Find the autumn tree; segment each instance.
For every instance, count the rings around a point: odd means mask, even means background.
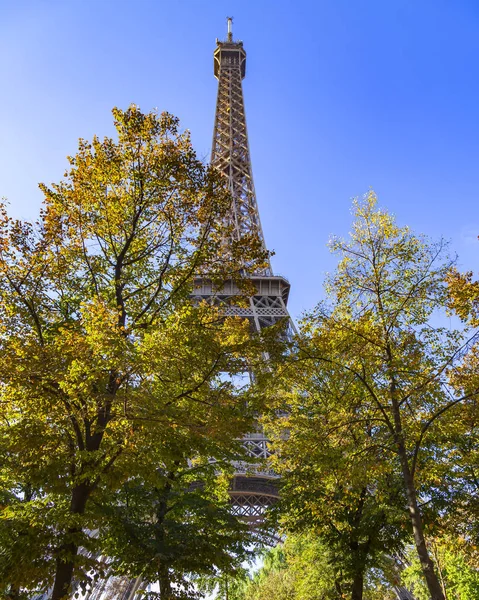
[[[279,545],[269,549],[263,554],[261,567],[243,585],[240,596],[240,600],[258,600],[259,598],[266,600],[286,600],[292,598],[296,598],[295,589],[296,579],[292,570],[288,569],[287,556],[283,545]]]
[[[476,332],[479,325],[479,282],[474,280],[472,272],[460,273],[455,268],[447,276],[449,310],[459,318],[471,337],[463,358],[450,372],[450,383],[458,395],[463,395],[465,399],[461,407],[459,418],[456,411],[444,416],[444,425],[441,429],[445,457],[438,466],[439,478],[433,492],[443,498],[445,518],[442,532],[461,540],[470,546],[467,551],[470,557],[475,556],[477,562],[477,543],[479,532],[477,525],[479,513],[479,473],[477,468],[479,456],[479,398],[475,392],[479,387],[479,337]]]
[[[449,297],[449,305],[463,321],[473,327],[479,327],[479,281],[473,279],[473,274],[471,271],[464,273],[457,272],[457,269],[452,269],[447,278]]]
[[[479,572],[477,557],[471,556],[469,543],[453,534],[448,536],[432,537],[428,542],[428,547],[436,568],[445,595],[448,600],[468,600],[479,596]],[[402,574],[402,578],[417,600],[429,600],[429,594],[423,576],[420,564],[416,554],[415,556],[409,547],[405,559],[409,563]]]
[[[330,548],[313,530],[306,530],[299,534],[289,535],[281,544],[264,552],[260,567],[247,578],[240,579],[230,600],[339,600],[347,596],[336,586],[335,567]],[[370,600],[391,600],[396,597],[393,587],[379,577],[377,572],[370,570],[367,574],[365,585],[365,599]],[[221,595],[216,598],[225,598]]]
[[[447,256],[444,242],[434,243],[397,225],[393,217],[378,208],[375,195],[371,192],[365,199],[354,203],[354,222],[349,242],[335,237],[330,247],[340,258],[337,270],[328,279],[326,286],[327,300],[307,316],[299,339],[298,362],[310,361],[311,377],[320,382],[326,371],[328,380],[333,381],[338,414],[327,413],[323,418],[323,431],[334,431],[340,443],[361,431],[356,449],[344,449],[349,456],[372,456],[385,475],[399,473],[417,553],[432,600],[445,600],[425,539],[425,511],[421,504],[431,490],[442,450],[437,436],[449,415],[459,417],[462,407],[479,392],[476,383],[467,388],[452,387],[449,379],[454,367],[460,364],[470,344],[461,333],[436,325],[447,304],[446,278],[451,272],[452,262]],[[302,423],[298,422],[300,435],[309,428],[308,413],[311,404],[324,402],[318,397],[310,402],[306,388]],[[325,469],[315,471],[313,462],[309,481],[304,480],[305,488],[313,490]],[[338,483],[338,489],[347,489],[350,484],[349,477]],[[306,447],[307,457],[317,449]],[[300,411],[303,400],[300,395],[297,401]],[[327,393],[324,403],[333,396]]]
[[[195,582],[200,578],[212,578],[220,571],[226,576],[234,577],[241,568],[241,563],[250,556],[253,540],[250,529],[232,514],[228,494],[229,477],[227,473],[219,475],[218,464],[213,464],[204,456],[192,462],[184,453],[184,449],[169,447],[169,459],[164,448],[158,458],[158,467],[149,471],[140,468],[118,492],[114,501],[102,506],[106,524],[102,529],[102,550],[108,558],[109,573],[133,579],[140,578],[143,585],[159,583],[161,600],[169,600],[177,597],[175,590],[181,590],[181,599],[204,597]]]
[[[246,236],[230,242],[225,222],[231,201],[221,181],[195,157],[188,134],[179,132],[177,119],[169,115],[143,114],[135,105],[126,110],[113,110],[118,139],[81,141],[63,181],[50,187],[41,185],[46,200],[37,224],[12,220],[2,207],[0,226],[0,368],[2,524],[0,528],[1,584],[13,597],[25,590],[53,588],[52,600],[68,597],[73,577],[80,582],[92,566],[92,558],[101,545],[102,499],[111,499],[133,478],[140,459],[151,472],[161,467],[162,449],[176,443],[191,460],[203,452],[220,459],[230,451],[231,440],[249,428],[256,401],[232,382],[232,376],[245,370],[245,361],[261,357],[252,346],[248,324],[205,305],[193,305],[190,298],[195,274],[206,274],[218,286],[227,279],[235,279],[241,287],[249,271],[261,267],[265,259],[257,239]]]
[[[282,365],[274,387],[277,411],[269,419],[268,428],[275,451],[272,459],[276,470],[282,476],[281,497],[278,508],[283,527],[298,540],[304,535],[311,540],[316,536],[316,545],[327,551],[329,580],[325,597],[361,600],[372,568],[380,570],[401,547],[408,534],[403,518],[405,499],[398,471],[384,460],[384,448],[372,441],[376,425],[374,417],[360,407],[364,400],[362,387],[352,379],[346,381],[332,364],[324,363],[319,370],[318,365],[305,354],[306,330],[305,326],[299,352],[288,356]],[[354,405],[358,414],[356,420],[348,416],[348,405]],[[315,564],[323,573],[325,568]],[[324,556],[319,554],[318,558],[324,561]]]

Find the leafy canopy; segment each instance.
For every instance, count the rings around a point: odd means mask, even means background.
[[[102,543],[106,512],[101,507],[120,501],[131,478],[137,475],[145,482],[144,509],[160,471],[167,471],[173,455],[184,470],[188,459],[211,457],[221,460],[237,451],[231,441],[250,427],[260,396],[233,384],[234,375],[246,371],[246,360],[261,367],[260,341],[252,339],[247,322],[225,316],[215,307],[191,302],[195,276],[206,274],[217,287],[231,278],[247,291],[247,273],[262,266],[266,257],[257,238],[245,235],[240,241],[230,240],[226,222],[231,199],[221,180],[195,157],[188,133],[180,133],[177,119],[168,114],[144,114],[134,105],[125,111],[113,109],[117,138],[80,140],[77,154],[69,158],[70,166],[62,182],[42,187],[46,201],[36,224],[11,220],[4,205],[0,211],[0,557],[0,586],[14,593],[53,586],[52,599],[62,599],[68,592],[74,574],[77,581],[86,580]]]

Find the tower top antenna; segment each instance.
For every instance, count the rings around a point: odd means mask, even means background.
[[[228,42],[232,42],[233,41],[232,26],[233,18],[231,17],[227,17],[227,40]]]

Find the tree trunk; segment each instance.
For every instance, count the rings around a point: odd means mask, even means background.
[[[155,537],[159,548],[164,548],[165,540],[164,522],[168,511],[168,501],[175,476],[175,472],[170,472],[166,483],[163,490],[157,490],[158,496],[158,500],[156,510]],[[158,571],[160,590],[160,596],[161,600],[169,600],[172,598],[171,585],[168,565],[161,559]]]
[[[352,535],[349,545],[351,553],[353,568],[353,580],[351,590],[351,600],[362,600],[363,596],[364,575],[366,559],[369,553],[370,543],[370,538],[364,543],[359,542],[360,529],[364,511],[364,507],[368,493],[365,486],[361,492],[352,523]]]
[[[58,556],[56,560],[56,566],[55,579],[52,593],[51,600],[63,600],[68,598],[73,577],[73,573],[75,562],[75,558],[78,552],[78,545],[73,541],[67,541],[58,548]],[[85,483],[83,483],[73,489],[70,510],[71,514],[84,514],[86,504],[92,489]],[[69,528],[66,533],[66,537],[70,539],[75,537],[81,533],[81,528]]]
[[[397,399],[397,389],[396,380],[393,369],[390,367],[390,394],[394,425],[393,435],[400,461],[407,498],[407,504],[413,530],[413,535],[417,552],[430,595],[432,600],[445,600],[443,592],[438,578],[435,572],[433,563],[429,555],[425,541],[421,514],[418,505],[416,492],[413,477],[409,465],[409,461],[405,443],[401,417],[401,409]],[[392,351],[389,342],[387,344],[387,353],[389,365],[393,365]]]
[[[67,599],[71,586],[76,556],[78,552],[78,545],[74,540],[83,530],[77,527],[68,529],[66,533],[67,541],[58,548],[58,556],[56,560],[56,567],[55,578],[51,600],[60,600]],[[106,427],[110,420],[111,401],[107,401],[98,412],[96,429],[92,434],[90,430],[91,422],[85,422],[86,429],[84,446],[87,451],[92,452],[98,451],[101,445]],[[87,502],[95,486],[93,482],[86,480],[73,488],[70,505],[70,514],[80,515],[84,514]],[[108,390],[110,397],[113,398],[118,388],[116,373],[112,372],[109,379]]]
[[[61,546],[59,550],[63,553],[69,553],[67,554],[73,558],[66,560],[59,556],[56,560],[56,569],[54,585],[52,593],[51,600],[59,600],[68,599],[73,576],[74,562],[73,556],[74,558],[78,551],[78,546],[72,542]],[[77,530],[70,529],[67,533],[69,535],[73,535],[80,532]]]
[[[363,570],[359,571],[356,571],[354,575],[351,592],[351,600],[363,600],[363,587],[364,581]]]
[[[168,568],[167,566],[161,565],[159,569],[159,576],[160,596],[161,600],[169,600],[172,598],[171,589],[171,585]]]
[[[407,497],[407,504],[413,530],[413,535],[417,552],[420,562],[423,574],[426,580],[427,586],[432,600],[446,600],[438,578],[435,572],[433,562],[429,555],[426,544],[423,528],[422,519],[418,505],[414,483],[409,466],[405,447],[402,438],[398,444],[398,452],[400,457]]]

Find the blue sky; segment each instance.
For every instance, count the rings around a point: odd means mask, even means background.
[[[479,66],[479,1],[471,0],[134,0],[0,0],[0,195],[8,198],[13,216],[34,219],[43,200],[36,183],[60,180],[67,165],[65,155],[75,153],[77,138],[112,134],[111,107],[138,103],[145,112],[153,108],[173,112],[190,131],[199,156],[209,159],[216,95],[212,58],[216,37],[225,37],[225,16],[234,16],[234,37],[243,40],[249,57],[244,88],[254,176],[267,245],[276,252],[272,267],[292,282],[290,309],[295,319],[321,297],[324,272],[335,267],[326,245],[330,234],[347,235],[351,222],[351,198],[375,188],[382,206],[395,213],[399,222],[427,235],[449,239],[462,269],[479,270]]]

